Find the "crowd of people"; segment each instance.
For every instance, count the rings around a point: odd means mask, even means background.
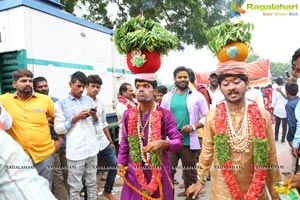
[[[70,92],[63,98],[59,99],[49,96],[49,87],[45,77],[35,77],[31,71],[26,69],[18,69],[12,73],[15,93],[0,94],[1,158],[0,199],[81,199],[81,189],[85,188],[85,199],[97,199],[96,189],[97,185],[97,170],[99,155],[107,161],[108,171],[102,195],[109,200],[117,199],[112,193],[117,174],[123,178],[121,200],[157,199],[172,200],[179,196],[194,199],[199,198],[207,181],[211,180],[210,199],[268,199],[268,193],[271,199],[280,199],[279,195],[274,189],[274,184],[281,181],[275,145],[278,140],[283,143],[287,140],[291,148],[292,170],[283,183],[290,188],[300,188],[300,174],[298,167],[300,136],[300,105],[299,101],[300,67],[300,48],[292,57],[291,77],[287,78],[287,84],[283,78],[276,78],[276,87],[267,87],[261,92],[250,90],[245,63],[233,61],[220,63],[216,70],[209,75],[209,86],[196,84],[194,71],[181,65],[173,71],[174,87],[170,89],[162,85],[158,86],[154,74],[137,74],[134,84],[124,83],[120,85],[116,110],[119,126],[119,144],[114,143],[110,133],[103,102],[99,94],[103,80],[97,75],[86,76],[83,72],[78,71],[72,74],[69,82]],[[179,184],[174,175],[178,170],[182,170],[182,191],[174,195],[174,184]],[[274,116],[275,132],[272,126],[272,116]],[[118,153],[115,145],[119,146]]]

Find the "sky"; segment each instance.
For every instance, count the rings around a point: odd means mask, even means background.
[[[300,28],[298,27],[300,22],[300,0],[246,0],[242,8],[246,10],[246,13],[241,15],[242,19],[246,22],[250,22],[254,24],[254,29],[252,35],[252,39],[251,43],[254,50],[253,52],[263,59],[268,59],[272,62],[290,62],[292,55],[300,46]],[[217,58],[205,47],[201,50],[197,50],[191,46],[187,46],[183,52],[171,51],[168,56],[162,57],[162,65],[157,73],[159,78],[163,84],[168,84],[173,83],[173,70],[178,66],[182,65],[191,68],[196,72],[201,73],[201,72],[214,71],[218,62]],[[247,4],[249,7],[249,4],[254,4],[259,6],[272,4],[276,5],[280,4],[285,5],[298,5],[298,10],[290,11],[284,10],[271,10],[263,11],[247,9]],[[267,16],[263,14],[265,13],[272,14],[272,16]],[[279,13],[284,14],[287,16],[278,16]],[[295,16],[288,15],[291,11]]]
[[[252,35],[252,39],[251,43],[254,50],[252,53],[256,54],[262,59],[268,59],[272,62],[290,62],[292,55],[300,46],[300,30],[299,26],[300,18],[300,0],[246,0],[241,7],[246,10],[246,13],[242,14],[241,17],[245,22],[250,22],[254,24],[254,29]],[[163,84],[173,84],[173,72],[176,67],[181,66],[185,66],[191,68],[197,73],[214,71],[218,63],[217,59],[206,46],[200,50],[196,50],[193,46],[186,46],[185,51],[171,51],[167,56],[162,56],[162,66],[157,72],[157,76]],[[256,10],[252,10],[246,7],[250,4],[253,4],[259,6],[275,4],[273,5],[298,5],[298,10],[291,11],[281,10],[262,11]],[[108,9],[111,16],[115,13],[117,8],[111,5]],[[286,14],[286,16],[274,16],[279,13]],[[295,16],[289,16],[289,12],[293,12]],[[266,16],[264,13],[272,14],[272,16]],[[220,0],[223,1],[228,1],[232,2],[232,0]],[[80,10],[80,14],[84,12],[84,10]]]

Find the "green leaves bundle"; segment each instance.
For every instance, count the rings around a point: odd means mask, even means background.
[[[147,49],[148,51],[152,51],[157,50],[160,54],[165,55],[172,49],[176,48],[178,44],[178,40],[176,36],[173,35],[160,25],[159,23],[152,20],[146,20],[139,16],[139,17],[132,18],[128,21],[124,23],[116,29],[114,36],[114,40],[118,50],[122,54],[126,54],[133,50],[133,49],[138,48],[142,50]]]
[[[236,42],[234,41],[245,43],[249,49],[249,50],[253,50],[252,49],[250,42],[252,36],[251,33],[254,27],[254,25],[250,23],[246,23],[242,21],[235,22],[235,23],[230,21],[226,21],[221,24],[213,27],[208,30],[206,35],[209,42],[208,43],[208,48],[215,54],[219,52],[222,48],[231,42]]]

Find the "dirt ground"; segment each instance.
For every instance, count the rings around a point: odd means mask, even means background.
[[[105,180],[107,175],[107,173],[103,173],[99,172],[97,175],[97,200],[104,200],[108,199],[103,196],[102,197],[102,193],[104,189]],[[120,199],[120,194],[123,184],[123,180],[119,177],[117,176],[112,193],[116,198],[117,200]]]
[[[283,172],[290,172],[292,168],[291,169],[292,164],[290,152],[290,148],[287,142],[284,143],[278,142],[276,143],[275,144],[277,153],[278,163],[280,167],[280,171],[282,174],[282,181],[285,177]],[[97,188],[98,200],[106,200],[102,195],[103,190],[104,186],[105,180],[106,175],[102,173],[98,173],[97,178]],[[117,177],[112,194],[113,193],[117,200],[119,200],[123,183],[122,179]],[[210,180],[206,185],[204,191],[205,189],[205,194],[200,196],[200,200],[208,200],[210,196]],[[176,194],[182,191],[182,189],[178,189],[178,185],[175,185],[175,195],[174,199],[177,200],[183,200],[186,198],[182,197],[177,197]],[[181,176],[181,172],[180,170],[175,174],[175,178],[181,183],[182,183]]]

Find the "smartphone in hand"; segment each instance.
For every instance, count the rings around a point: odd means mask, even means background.
[[[96,112],[98,110],[95,108],[91,108],[90,111]]]
[[[285,72],[286,77],[289,78],[290,78],[290,75],[287,69]]]

